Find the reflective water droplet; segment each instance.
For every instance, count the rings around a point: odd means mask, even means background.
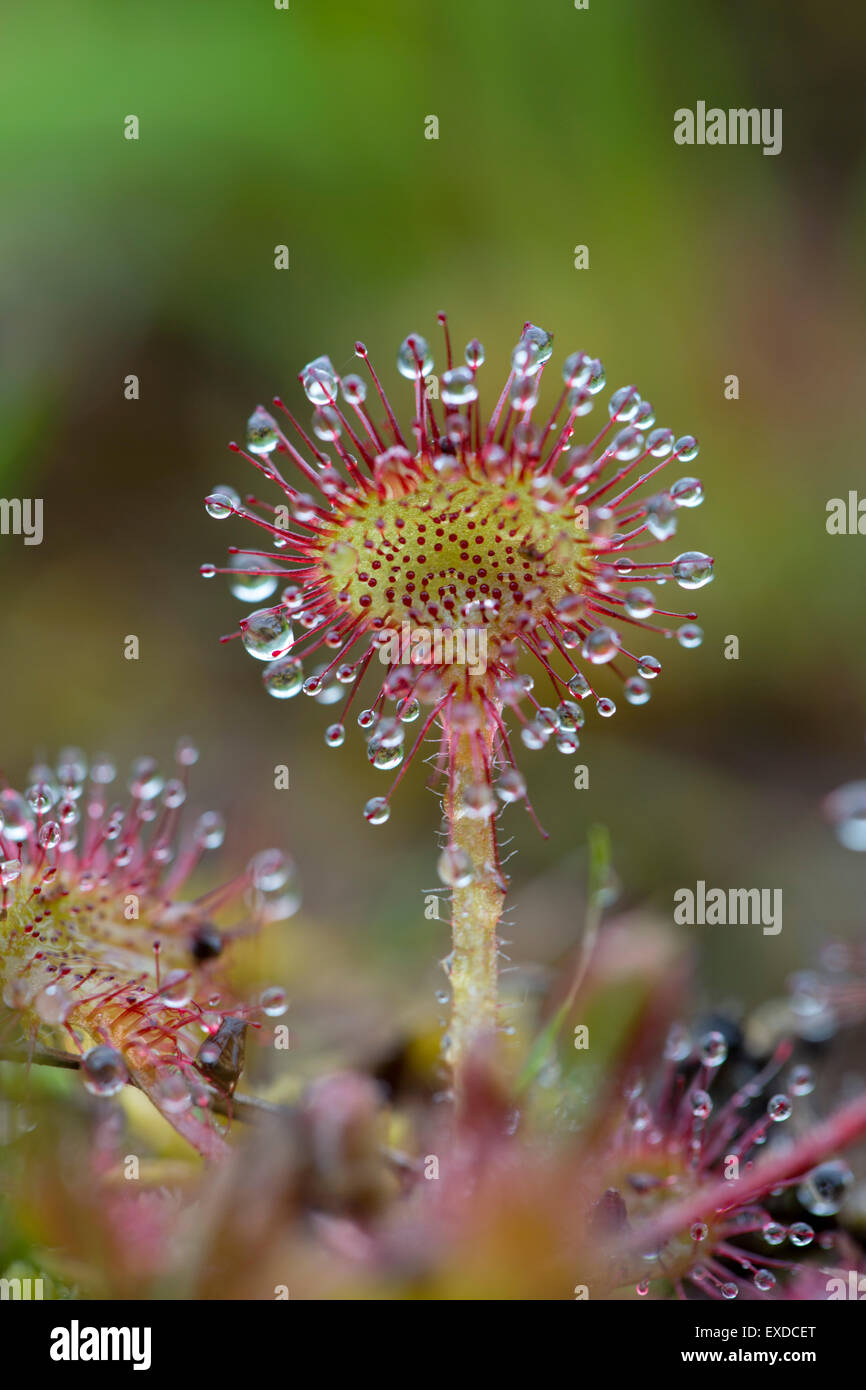
[[[665,1059],[672,1062],[679,1062],[685,1060],[691,1054],[691,1040],[688,1031],[683,1025],[676,1023],[670,1027],[665,1045],[664,1052]]]
[[[235,572],[229,582],[230,591],[235,597],[246,602],[260,602],[272,596],[278,587],[280,575],[273,563],[267,557],[247,555],[243,553],[231,554],[229,561],[230,569]]]
[[[577,699],[582,700],[586,698],[591,692],[591,688],[585,677],[580,672],[576,672],[568,681],[568,689]]]
[[[702,628],[696,624],[691,622],[681,625],[676,632],[676,639],[681,646],[686,649],[691,649],[699,647],[702,643],[704,634]]]
[[[474,374],[468,366],[462,366],[443,372],[441,380],[441,397],[444,404],[451,407],[458,407],[469,404],[478,398],[478,388],[476,384]]]
[[[684,435],[676,440],[675,447],[675,451],[682,462],[691,462],[698,456],[699,450],[699,446],[697,440],[691,435]]]
[[[673,483],[669,490],[671,500],[679,507],[694,508],[699,506],[704,501],[703,484],[698,479],[691,477],[684,477]]]
[[[627,702],[635,706],[640,706],[647,703],[651,697],[651,690],[644,679],[636,676],[627,679],[624,683],[624,694]]]
[[[691,1100],[691,1110],[696,1119],[707,1119],[712,1112],[713,1106],[712,1100],[708,1093],[704,1090],[696,1090],[693,1094]]]
[[[300,374],[301,383],[309,401],[316,406],[328,406],[337,396],[337,375],[328,356],[320,356],[309,363],[303,368]]]
[[[214,811],[209,811],[202,814],[197,821],[195,829],[195,840],[202,848],[210,850],[218,848],[223,844],[225,836],[225,823],[221,814]]]
[[[509,400],[512,407],[519,412],[526,413],[531,411],[537,402],[538,385],[536,376],[531,375],[515,375],[509,394]]]
[[[553,351],[553,335],[538,326],[527,323],[521,335],[521,343],[533,347],[536,351],[536,370],[549,360]]]
[[[330,406],[316,408],[313,414],[312,421],[313,433],[324,442],[334,442],[339,439],[342,433],[342,424],[337,410]],[[332,472],[323,470],[323,475],[332,486],[334,491],[334,485],[339,476]]]
[[[575,352],[566,357],[562,365],[562,377],[566,386],[576,391],[581,391],[587,384],[591,374],[592,360],[585,352]]]
[[[585,716],[582,706],[574,701],[563,700],[557,707],[557,714],[560,729],[566,732],[572,732],[583,727],[585,720]]]
[[[711,1031],[700,1040],[699,1053],[701,1060],[705,1066],[715,1069],[719,1067],[726,1061],[728,1053],[728,1045],[724,1035],[717,1031]]]
[[[798,1248],[802,1248],[810,1245],[814,1238],[814,1231],[812,1227],[806,1223],[802,1222],[795,1222],[788,1229],[788,1237],[791,1243]]]
[[[61,841],[62,833],[60,824],[57,821],[51,820],[43,823],[39,830],[37,838],[39,844],[43,849],[50,850],[57,848]]]
[[[627,591],[624,600],[625,611],[630,617],[640,620],[651,616],[655,610],[655,599],[651,591],[646,586],[638,586]]]
[[[15,843],[21,843],[28,839],[35,828],[35,819],[23,797],[11,788],[1,788],[0,793],[0,822],[3,828],[3,835],[6,840]]]
[[[700,588],[709,583],[713,578],[713,561],[711,557],[701,552],[684,552],[675,559],[672,565],[672,572],[674,578],[681,588],[692,590]]]
[[[661,663],[658,659],[651,655],[644,655],[639,658],[637,668],[638,672],[644,679],[651,680],[656,678],[659,674],[661,670]]]
[[[211,517],[217,519],[224,519],[233,514],[234,510],[240,507],[240,497],[234,489],[226,487],[220,487],[205,499],[206,510]]]
[[[375,797],[368,800],[364,808],[364,817],[371,825],[380,825],[386,823],[390,816],[390,808],[385,797]]]
[[[277,1017],[284,1015],[288,1009],[288,999],[285,990],[277,986],[272,986],[265,989],[260,996],[260,1005],[266,1016]]]
[[[646,515],[645,520],[647,528],[656,540],[663,541],[668,540],[676,533],[678,522],[677,509],[667,493],[660,493],[648,499],[646,503]]]
[[[260,609],[250,615],[241,623],[242,643],[247,652],[257,660],[270,661],[291,645],[294,639],[293,629],[284,609],[280,607],[275,609]]]
[[[601,664],[609,662],[618,654],[620,647],[620,637],[618,632],[608,626],[600,626],[593,629],[584,639],[581,650],[585,659],[595,664]]]
[[[608,408],[610,416],[622,422],[630,422],[637,413],[640,402],[640,394],[635,386],[625,386],[614,392],[610,399]]]
[[[261,454],[268,454],[276,448],[279,442],[279,434],[273,417],[262,407],[258,406],[248,420],[246,433],[247,445],[250,452]]]
[[[87,1051],[82,1059],[81,1068],[84,1085],[92,1094],[103,1097],[112,1096],[121,1091],[128,1079],[128,1072],[122,1056],[117,1050],[106,1045],[99,1045]]]
[[[65,1021],[73,1007],[73,1001],[60,984],[50,984],[36,994],[33,1005],[41,1020],[49,1025],[59,1025]]]
[[[792,1068],[789,1077],[789,1091],[796,1096],[808,1095],[814,1090],[815,1078],[811,1068],[803,1063]]]
[[[59,788],[44,779],[26,788],[25,799],[34,813],[38,815],[44,815],[53,806],[59,795]]]
[[[855,781],[842,786],[827,797],[824,803],[825,812],[834,829],[837,839],[847,849],[858,852],[866,852],[866,781]]]
[[[673,431],[668,428],[657,428],[648,435],[646,443],[652,457],[661,458],[665,457],[672,452],[674,441]]]
[[[159,770],[156,760],[152,757],[144,756],[134,760],[131,766],[128,785],[130,793],[138,801],[151,801],[160,794],[164,786],[164,779]],[[61,819],[63,819],[63,811],[61,807]]]
[[[433,359],[426,341],[421,335],[412,333],[400,345],[397,357],[397,367],[400,374],[408,380],[415,381],[421,378],[426,378],[433,370]]]
[[[284,887],[293,875],[295,870],[294,861],[284,850],[272,848],[260,851],[249,860],[248,871],[254,887],[263,893],[273,893]]]
[[[496,793],[503,802],[507,804],[515,802],[523,798],[526,791],[526,781],[517,768],[508,768],[502,772],[495,786]]]
[[[364,403],[367,393],[367,384],[361,377],[355,374],[349,374],[341,379],[341,388],[344,399],[353,406],[360,406]]]
[[[303,664],[299,658],[288,656],[268,665],[263,672],[263,682],[269,695],[278,699],[286,699],[295,697],[300,693],[304,680]]]
[[[786,1236],[786,1228],[777,1222],[769,1221],[764,1224],[762,1228],[762,1234],[766,1243],[772,1246],[776,1246],[782,1244]]]
[[[443,851],[439,857],[437,865],[438,875],[442,882],[453,888],[463,888],[473,881],[474,871],[472,862],[466,851],[457,846],[449,845]]]
[[[780,1093],[773,1096],[769,1101],[767,1107],[767,1113],[772,1122],[779,1123],[786,1121],[790,1116],[792,1112],[792,1106],[789,1096]]]
[[[854,1181],[854,1174],[847,1164],[840,1160],[830,1160],[812,1170],[797,1190],[798,1201],[812,1214],[821,1217],[835,1215],[840,1211],[848,1191]]]
[[[159,991],[160,997],[167,1007],[177,1009],[185,1008],[190,1002],[193,992],[193,984],[190,972],[179,969],[169,971]]]
[[[610,447],[613,458],[623,462],[631,461],[640,455],[644,446],[644,437],[634,426],[628,426],[615,436]]]
[[[597,394],[605,388],[606,382],[606,374],[601,360],[596,358],[592,361],[590,369],[590,376],[586,388],[593,395]]]

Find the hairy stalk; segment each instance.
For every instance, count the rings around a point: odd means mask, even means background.
[[[452,1002],[446,1056],[452,1071],[455,1093],[459,1107],[468,1058],[479,1045],[495,1036],[498,1020],[497,928],[504,904],[505,888],[498,861],[494,816],[470,816],[466,806],[466,789],[477,786],[482,772],[479,763],[481,749],[488,768],[491,764],[495,728],[491,725],[482,733],[474,736],[454,730],[449,735],[450,778],[445,803],[447,838],[446,854],[458,870],[451,897],[452,954],[449,965]],[[472,865],[470,882],[463,881]]]

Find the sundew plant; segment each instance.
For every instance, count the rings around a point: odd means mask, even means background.
[[[324,355],[303,368],[299,380],[314,411],[309,432],[280,399],[276,416],[259,405],[248,424],[246,457],[283,495],[277,506],[221,489],[206,499],[212,517],[238,516],[258,526],[270,542],[269,549],[233,547],[228,570],[238,597],[278,601],[248,614],[236,634],[252,657],[265,662],[263,685],[278,700],[305,693],[338,712],[324,735],[328,748],[343,744],[348,720],[361,727],[372,767],[396,774],[387,793],[369,798],[363,814],[373,826],[387,823],[395,790],[416,754],[436,737],[434,778],[443,788],[444,826],[437,873],[451,891],[452,952],[447,962],[453,1010],[444,1049],[458,1085],[471,1047],[497,1028],[497,929],[507,885],[496,832],[502,805],[518,803],[534,814],[516,752],[554,745],[567,757],[578,751],[587,706],[605,720],[617,711],[610,690],[635,706],[647,703],[663,664],[644,648],[658,635],[695,647],[703,638],[694,613],[666,609],[664,585],[694,591],[713,579],[713,558],[697,550],[657,557],[657,547],[675,536],[680,512],[700,506],[704,491],[697,477],[670,475],[699,454],[696,438],[656,424],[654,407],[630,384],[611,394],[599,428],[582,444],[574,437],[606,386],[603,363],[582,350],[565,357],[553,407],[543,411],[538,396],[553,353],[553,335],[527,322],[511,354],[510,371],[485,412],[481,399],[483,345],[473,338],[455,366],[446,316],[440,313],[445,356],[440,390],[427,340],[409,334],[397,353],[397,369],[411,384],[411,421],[402,428],[361,341],[354,345],[369,374],[339,376]]]

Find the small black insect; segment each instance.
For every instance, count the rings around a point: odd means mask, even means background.
[[[229,1095],[233,1093],[243,1069],[245,1053],[246,1020],[227,1016],[223,1021],[214,1035],[206,1039],[199,1048],[196,1058],[197,1069],[222,1092]]]

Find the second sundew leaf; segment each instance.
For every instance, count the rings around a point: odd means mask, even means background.
[[[0,915],[0,970],[3,1004],[19,1014],[26,1039],[79,1053],[84,1086],[96,1096],[115,1096],[132,1080],[173,1127],[205,1158],[217,1159],[227,1151],[223,1124],[210,1109],[213,1099],[232,1095],[242,1064],[245,1021],[261,1012],[274,1018],[286,1010],[285,991],[270,986],[253,1006],[237,1002],[227,993],[221,967],[232,941],[282,917],[297,903],[291,859],[280,850],[261,851],[232,881],[189,901],[179,897],[204,851],[223,844],[222,818],[207,812],[184,835],[179,828],[189,769],[198,752],[184,739],[177,746],[178,775],[165,782],[151,759],[140,759],[132,768],[130,805],[109,805],[107,790],[116,773],[107,759],[98,759],[88,772],[85,758],[75,749],[63,753],[56,768],[39,767],[24,795],[6,786],[0,790],[2,911]],[[224,1056],[229,1034],[235,1040],[230,1067]],[[217,925],[227,912],[234,914],[229,926]]]

